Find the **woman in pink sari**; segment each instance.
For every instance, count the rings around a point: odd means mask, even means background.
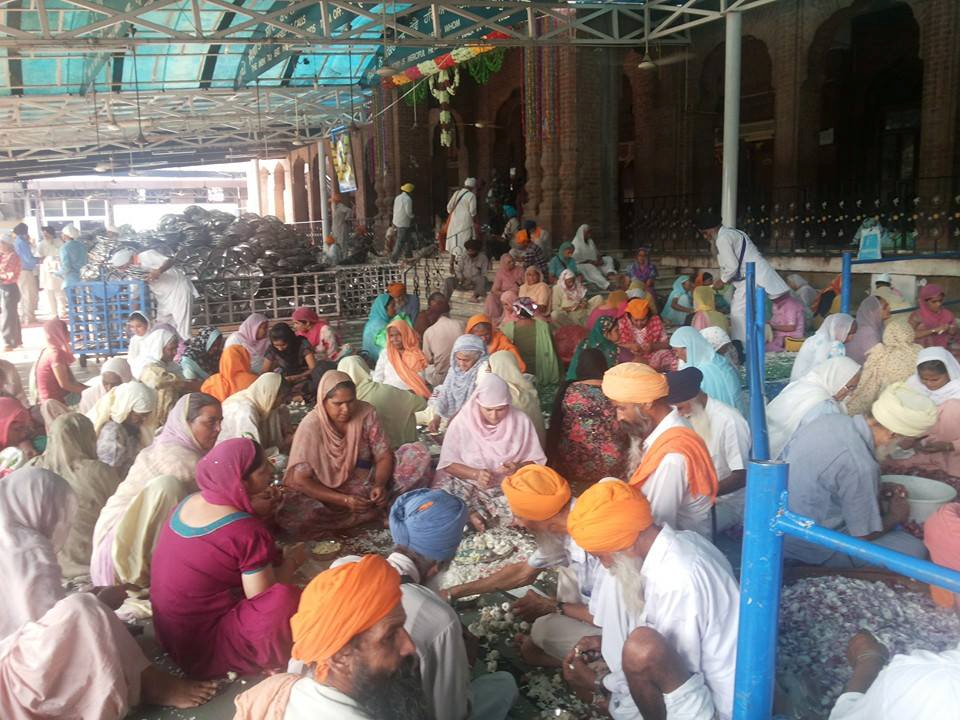
[[[506,253],[501,256],[498,270],[496,274],[490,291],[487,296],[484,307],[484,314],[495,320],[501,316],[504,307],[501,302],[501,296],[508,291],[516,292],[523,282],[524,272],[510,253]]]
[[[471,507],[470,520],[475,529],[482,530],[490,520],[499,516],[504,504],[500,485],[503,479],[521,466],[532,463],[546,465],[546,457],[533,424],[529,417],[513,406],[509,386],[497,375],[486,373],[479,375],[476,389],[464,407],[451,421],[445,434],[433,487],[448,491],[464,500]]]
[[[945,296],[944,288],[936,284],[928,283],[920,290],[918,307],[909,317],[909,322],[914,328],[917,343],[924,347],[946,347],[952,343],[956,343],[959,330],[957,325],[956,318],[952,312],[943,307]]]
[[[46,469],[24,468],[0,482],[0,571],[5,581],[4,603],[0,604],[0,716],[6,720],[33,720],[64,717],[68,709],[70,717],[98,720],[120,720],[138,701],[187,708],[206,702],[216,693],[216,684],[185,681],[163,672],[151,664],[121,621],[112,611],[126,595],[122,588],[98,588],[95,593],[80,593],[65,597],[56,552],[68,534],[76,502],[67,482]]]
[[[244,675],[286,667],[292,642],[289,621],[299,604],[300,590],[290,583],[304,558],[302,545],[294,547],[284,555],[276,546],[270,532],[253,507],[255,499],[269,515],[272,495],[268,491],[271,469],[259,444],[245,438],[234,438],[219,444],[197,464],[196,481],[201,491],[181,502],[161,531],[153,557],[151,572],[151,595],[157,639],[188,676],[201,679],[222,676],[231,670]]]

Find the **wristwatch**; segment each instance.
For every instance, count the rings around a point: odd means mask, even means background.
[[[557,607],[557,611],[560,615],[564,615],[564,608],[566,603],[562,601],[559,601],[556,603]]]

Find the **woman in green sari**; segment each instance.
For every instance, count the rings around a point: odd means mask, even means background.
[[[512,306],[517,320],[502,325],[500,329],[504,334],[517,348],[526,365],[528,373],[535,375],[538,389],[560,383],[560,368],[549,325],[547,322],[536,317],[538,306],[528,297],[516,299]]]
[[[617,343],[620,337],[618,321],[612,317],[604,316],[597,320],[587,338],[580,342],[575,351],[574,355],[567,372],[566,379],[571,382],[577,379],[577,366],[582,352],[587,349],[596,349],[603,353],[609,368],[617,364],[618,350]]]

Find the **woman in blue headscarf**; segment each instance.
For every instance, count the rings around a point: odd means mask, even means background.
[[[564,242],[559,247],[556,254],[551,259],[548,266],[548,272],[550,276],[550,281],[555,283],[564,270],[569,270],[575,275],[579,274],[577,264],[573,257],[575,249],[572,242]]]
[[[380,352],[385,346],[386,327],[395,315],[395,305],[394,300],[388,293],[382,293],[373,302],[368,319],[363,329],[362,342],[362,349],[369,357],[373,367],[379,357]]]
[[[683,327],[676,330],[670,339],[670,344],[679,358],[679,368],[692,366],[698,368],[704,376],[700,387],[709,397],[743,411],[740,375],[724,356],[717,354],[711,344],[693,327]]]
[[[450,366],[443,384],[434,388],[432,396],[428,401],[428,407],[435,414],[428,427],[430,432],[437,432],[442,419],[450,420],[456,415],[466,402],[474,389],[478,373],[488,357],[486,342],[478,336],[470,334],[461,336],[455,341],[450,358]]]
[[[674,282],[670,293],[661,313],[661,318],[670,324],[677,326],[685,325],[688,316],[694,313],[693,301],[690,293],[693,284],[688,275],[680,275]]]

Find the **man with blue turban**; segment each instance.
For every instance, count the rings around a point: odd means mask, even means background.
[[[472,671],[463,637],[463,630],[456,611],[435,592],[440,576],[450,565],[457,552],[470,511],[462,500],[442,490],[418,489],[399,496],[392,505],[389,517],[390,530],[395,546],[387,560],[401,575],[402,604],[406,615],[404,627],[416,646],[423,688],[430,717],[439,720],[504,720],[518,695],[516,683],[511,673],[501,672],[488,673],[471,681]],[[357,561],[359,557],[347,557],[334,564]]]

